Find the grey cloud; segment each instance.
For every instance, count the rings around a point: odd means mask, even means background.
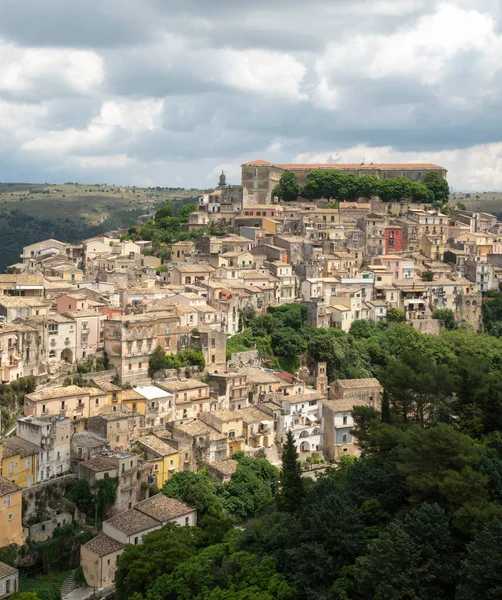
[[[499,108],[502,97],[502,78],[496,70],[490,80],[480,67],[481,53],[472,49],[460,52],[447,62],[437,82],[424,83],[420,71],[371,79],[358,70],[342,69],[339,63],[328,66],[323,74],[328,85],[339,92],[338,108],[325,108],[317,88],[321,78],[316,68],[329,42],[343,43],[345,59],[352,57],[358,36],[385,35],[415,27],[420,17],[431,13],[439,6],[437,0],[357,0],[349,3],[344,0],[256,0],[252,3],[221,0],[212,3],[205,0],[89,0],[80,3],[63,0],[5,0],[0,3],[0,36],[22,49],[43,47],[92,50],[103,60],[104,80],[79,93],[67,85],[56,69],[42,78],[33,73],[31,90],[0,91],[0,99],[44,106],[45,114],[29,126],[20,118],[18,137],[10,135],[0,154],[0,180],[26,179],[55,182],[63,179],[133,183],[155,180],[161,185],[173,184],[179,175],[185,185],[207,186],[207,176],[219,163],[234,163],[260,157],[286,163],[299,153],[339,152],[357,145],[389,146],[398,151],[434,151],[500,141],[502,132]],[[222,48],[240,51],[255,49],[291,55],[305,66],[306,73],[301,86],[304,98],[275,97],[266,90],[242,91],[219,76],[227,66],[219,63]],[[31,140],[46,139],[49,133],[96,128],[103,103],[149,99],[163,99],[163,113],[153,128],[109,127],[102,143],[86,139],[69,152],[23,151],[21,145]],[[447,0],[465,8],[487,12],[498,26],[502,15],[497,0]],[[85,167],[84,157],[108,157],[125,155],[136,162],[126,167]],[[252,61],[234,76],[243,80],[260,75]],[[6,137],[0,114],[0,139]],[[280,144],[280,150],[267,150],[273,142]]]

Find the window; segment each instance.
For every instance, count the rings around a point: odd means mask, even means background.
[[[154,471],[158,472],[157,471],[159,470],[159,466],[160,465],[156,464],[154,466]]]
[[[343,417],[343,425],[347,425],[347,417],[345,414]]]
[[[258,176],[258,168],[254,168],[253,171],[253,176],[256,177]]]
[[[138,545],[139,538],[137,537],[135,537],[134,540],[134,544],[137,545]]]
[[[26,457],[25,460],[25,469],[29,469],[30,467],[30,457]]]
[[[119,435],[116,435],[116,442],[119,442]]]
[[[14,461],[10,461],[9,466],[9,473],[13,473],[14,471]]]
[[[96,398],[95,403],[98,407],[99,404],[99,398]]]
[[[342,437],[342,443],[345,444],[347,443],[347,434],[344,434]]]
[[[9,513],[8,518],[9,521],[12,521],[13,519],[13,514],[11,513]]]
[[[12,495],[8,494],[4,502],[7,508],[11,506],[11,496]]]
[[[185,526],[189,526],[190,522],[189,517],[185,517]]]

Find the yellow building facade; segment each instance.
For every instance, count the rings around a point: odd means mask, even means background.
[[[16,437],[12,437],[0,443],[0,475],[4,477],[22,488],[30,487],[36,483],[38,454],[39,448],[31,443]]]
[[[22,523],[22,490],[17,484],[4,477],[0,476],[0,548],[14,543],[20,545],[24,544],[24,537]]]

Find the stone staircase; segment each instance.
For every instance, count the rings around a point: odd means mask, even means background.
[[[61,598],[63,599],[72,592],[75,588],[75,574],[76,570],[75,569],[70,572],[67,578],[63,582],[61,588]]]

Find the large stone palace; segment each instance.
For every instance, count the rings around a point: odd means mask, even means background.
[[[307,175],[313,170],[319,170],[334,169],[357,175],[374,175],[381,179],[391,178],[401,176],[420,183],[428,172],[437,172],[442,178],[446,179],[447,171],[444,167],[429,163],[405,164],[364,163],[358,164],[277,164],[261,160],[257,160],[242,164],[242,176],[243,200],[245,205],[266,204],[271,203],[272,197],[272,190],[279,181],[282,174],[288,170],[292,171],[296,174],[299,184],[303,185],[306,181]]]

